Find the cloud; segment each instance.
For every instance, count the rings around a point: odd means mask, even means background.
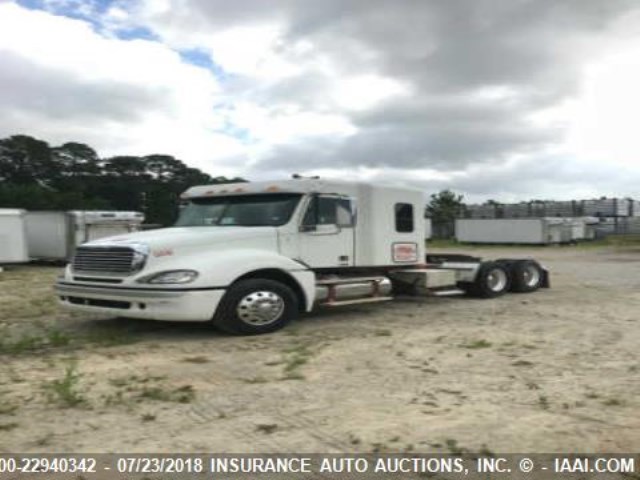
[[[279,104],[298,104],[309,110],[326,111],[347,117],[357,132],[347,138],[297,140],[266,150],[259,168],[287,169],[300,166],[300,157],[333,168],[377,167],[436,168],[446,172],[473,165],[503,161],[513,156],[543,150],[564,140],[565,132],[556,125],[542,125],[531,120],[535,114],[580,94],[584,70],[588,62],[618,45],[613,32],[616,23],[633,9],[633,1],[523,0],[508,2],[492,0],[432,2],[333,1],[317,2],[280,1],[268,6],[258,0],[232,2],[201,0],[163,2],[163,9],[151,0],[141,2],[137,14],[169,43],[206,47],[214,60],[233,74],[266,80],[244,90],[244,97],[274,112]],[[276,75],[269,66],[276,57],[281,68]],[[216,41],[226,35],[234,40],[222,46]]]
[[[214,72],[188,62],[192,56],[153,40],[143,39],[120,39],[96,30],[89,22],[59,14],[62,8],[65,12],[73,2],[56,0],[47,4],[48,12],[27,9],[11,3],[0,5],[0,60],[5,67],[0,73],[0,101],[3,106],[3,115],[0,119],[0,135],[22,132],[40,136],[54,143],[75,140],[89,143],[105,155],[163,152],[179,156],[191,164],[215,174],[237,175],[264,149],[288,142],[292,138],[309,138],[347,135],[355,130],[347,118],[332,112],[309,111],[295,104],[281,102],[272,106],[242,99],[244,88],[255,88],[237,81],[222,87]],[[244,73],[253,75],[249,61],[240,54],[238,64],[249,69]],[[141,28],[127,19],[127,28]],[[112,17],[113,6],[105,11]]]
[[[74,0],[43,0],[48,13],[22,8],[13,3],[0,4],[0,62],[8,67],[0,71],[1,133],[13,133],[17,127],[52,140],[82,139],[109,153],[166,151],[214,174],[246,175],[252,179],[318,171],[328,176],[397,180],[434,188],[454,187],[474,197],[555,195],[632,189],[624,175],[633,177],[629,161],[640,148],[628,124],[636,116],[628,115],[610,128],[597,121],[605,91],[617,91],[615,102],[606,99],[608,119],[639,99],[631,82],[621,83],[617,78],[635,78],[640,41],[635,28],[640,10],[633,0],[456,0],[438,1],[326,0],[321,2],[244,0],[152,0],[81,2]],[[620,64],[610,59],[625,44],[627,59],[615,75],[592,74]],[[626,158],[621,170],[610,172],[600,167],[609,158]],[[612,145],[622,137],[625,147]],[[604,79],[594,87],[593,77]]]

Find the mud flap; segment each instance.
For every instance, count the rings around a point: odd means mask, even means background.
[[[549,272],[546,268],[541,267],[543,273],[540,287],[543,288],[550,288],[550,277]]]

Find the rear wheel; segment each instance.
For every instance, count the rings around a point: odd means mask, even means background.
[[[468,291],[471,295],[482,298],[493,298],[502,295],[508,291],[511,285],[511,278],[509,270],[505,265],[497,262],[484,262],[480,267],[473,283],[469,285]]]
[[[229,333],[243,335],[253,335],[273,332],[282,328],[295,318],[298,312],[298,303],[295,293],[287,286],[277,281],[266,279],[248,279],[236,282],[229,289],[219,305],[213,320],[215,326]]]
[[[544,272],[537,262],[530,260],[520,260],[513,263],[511,270],[512,280],[511,291],[519,293],[528,293],[538,290],[542,285],[544,276]]]

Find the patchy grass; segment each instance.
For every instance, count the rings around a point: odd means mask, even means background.
[[[187,363],[200,364],[204,364],[209,362],[208,358],[204,356],[189,356],[191,357],[186,357],[182,358],[182,361]]]
[[[108,381],[112,386],[120,388],[125,388],[125,390],[130,392],[138,390],[140,384],[147,384],[168,379],[165,375],[150,375],[140,376],[135,374],[133,375],[113,378],[108,380]]]
[[[610,247],[619,248],[632,247],[636,247],[640,246],[640,235],[609,235],[607,237],[593,241],[581,242],[577,244],[577,248],[587,248]]]
[[[472,349],[479,349],[490,348],[492,345],[492,343],[486,340],[482,339],[478,340],[476,340],[472,342],[460,345],[461,348]]]
[[[195,390],[190,384],[175,388],[170,388],[159,386],[146,387],[141,390],[137,398],[166,402],[191,403],[195,398]]]
[[[8,337],[0,341],[0,355],[21,355],[37,352],[56,351],[60,350],[69,351],[74,351],[94,346],[108,347],[135,343],[140,340],[139,338],[129,332],[106,330],[100,330],[78,335],[72,335],[56,328],[46,329],[41,334],[23,334],[17,338]]]
[[[53,433],[50,432],[45,435],[39,438],[34,441],[34,444],[41,447],[50,445],[50,444],[54,437]]]
[[[51,317],[57,312],[57,303],[51,289],[60,268],[24,266],[17,266],[0,274],[0,292],[2,292],[2,301],[0,305],[0,318],[10,321],[22,321],[26,319],[39,319]]]
[[[304,380],[305,378],[303,374],[298,370],[303,366],[309,362],[309,361],[316,352],[312,351],[309,344],[305,343],[300,343],[284,350],[284,357],[282,362],[283,366],[283,380]]]
[[[391,450],[388,445],[382,442],[375,442],[371,444],[372,448],[371,449],[371,453],[378,453],[387,452]]]
[[[550,408],[550,404],[548,399],[549,398],[544,395],[540,395],[538,398],[538,404],[543,410],[547,410]]]
[[[107,407],[123,405],[131,405],[131,400],[125,397],[123,391],[119,390],[112,394],[103,395],[102,398],[105,406]]]
[[[278,428],[278,424],[260,424],[256,425],[256,431],[266,434],[271,434],[275,432]]]
[[[457,440],[453,439],[446,439],[445,441],[445,445],[447,449],[451,454],[456,455],[461,455],[469,452],[470,451],[466,448],[462,447],[459,445]]]
[[[56,329],[53,329],[48,332],[47,337],[48,344],[53,347],[64,347],[70,344],[72,340],[72,337],[66,333]]]
[[[4,399],[2,399],[2,403],[0,403],[0,415],[13,415],[18,409],[18,405],[10,403]]]
[[[98,325],[86,322],[82,329],[62,329],[59,319],[69,317],[62,315],[52,290],[52,286],[61,269],[57,267],[45,267],[28,265],[15,267],[0,274],[0,342],[0,355],[19,355],[52,351],[73,351],[94,346],[111,346],[133,343],[139,340],[140,336],[133,335],[132,328],[111,328],[107,325]]]
[[[12,422],[10,423],[4,424],[0,424],[0,431],[10,431],[18,427],[19,425],[18,423]]]
[[[260,376],[258,376],[256,377],[241,379],[244,383],[251,384],[258,384],[267,383],[270,381],[264,377]]]
[[[107,383],[116,388],[115,392],[107,394],[102,396],[105,406],[115,406],[122,405],[130,407],[145,400],[182,403],[191,403],[195,398],[196,393],[194,388],[190,385],[185,385],[177,387],[161,383],[168,378],[163,375],[148,375],[144,376],[132,375],[121,377],[109,379]]]
[[[131,331],[123,330],[112,330],[102,329],[100,330],[93,331],[85,335],[77,337],[77,342],[75,342],[75,348],[82,348],[90,346],[108,347],[133,344],[138,342],[142,339]]]
[[[286,373],[282,378],[281,376],[281,380],[298,380],[303,381],[301,380],[306,380],[306,378],[302,373],[298,372],[288,372],[290,373]]]
[[[512,366],[521,367],[527,367],[535,365],[533,364],[535,363],[525,360],[517,360],[511,364]]]
[[[54,403],[58,403],[61,407],[70,408],[87,405],[87,401],[83,394],[79,389],[79,383],[82,375],[78,373],[77,368],[75,363],[71,363],[66,368],[63,377],[44,384],[47,391],[49,400]]]
[[[295,355],[290,357],[285,367],[285,372],[289,372],[293,371],[306,364],[309,360],[310,355],[304,354]]]
[[[44,341],[41,336],[24,334],[19,338],[15,340],[11,338],[0,340],[0,354],[8,354],[15,355],[36,350],[42,347]]]
[[[374,336],[383,337],[385,337],[392,336],[393,332],[389,329],[378,329],[374,331]]]

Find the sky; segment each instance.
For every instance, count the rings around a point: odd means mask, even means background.
[[[634,0],[270,0],[0,0],[0,137],[25,133],[58,145],[71,140],[90,144],[102,156],[167,153],[214,176],[241,176],[250,180],[289,178],[293,173],[417,186],[430,193],[449,188],[464,195],[467,201],[590,198],[604,196],[640,196],[640,3]]]

